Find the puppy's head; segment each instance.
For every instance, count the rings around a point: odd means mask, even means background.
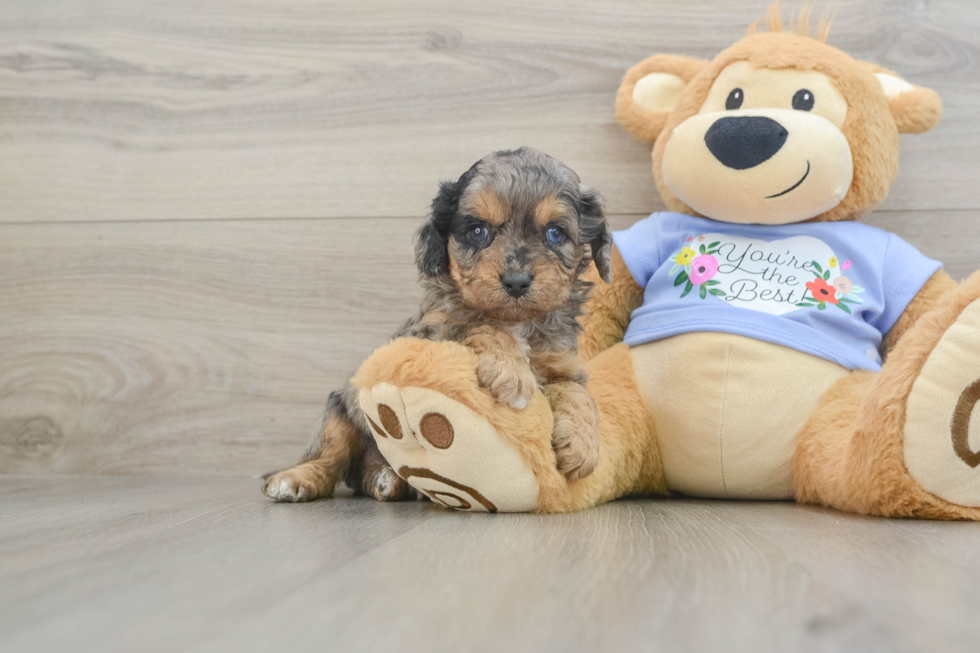
[[[581,183],[576,173],[555,159],[528,147],[512,151],[498,151],[480,160],[455,182],[443,182],[432,204],[432,215],[417,235],[417,263],[423,276],[447,275],[459,291],[464,302],[494,318],[509,321],[520,321],[559,309],[567,303],[582,272],[594,261],[602,279],[609,281],[611,237],[604,214],[602,198],[595,190]]]

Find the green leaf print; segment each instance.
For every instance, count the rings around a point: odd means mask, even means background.
[[[702,243],[699,248],[699,250],[701,254],[705,254],[706,252],[706,248]]]
[[[822,311],[826,309],[826,303],[822,302],[818,304],[818,310]]]
[[[843,304],[839,303],[835,305],[843,311],[848,314],[852,314],[852,312],[850,308]]]
[[[718,285],[720,285],[721,282],[720,282],[716,280],[709,280],[703,283],[703,285],[710,287]]]
[[[709,250],[710,249],[713,249],[719,245],[721,241],[716,241],[708,245]]]
[[[726,293],[722,290],[717,288],[712,288],[708,290],[709,293],[717,297],[722,297],[722,298],[726,297]]]
[[[824,272],[823,277],[824,280],[829,280],[830,276],[830,270],[828,270]]]
[[[693,282],[692,284],[689,280],[685,289],[679,298],[683,298],[687,296],[691,291],[694,287]]]
[[[689,280],[689,277],[686,270],[680,273],[677,277],[674,282],[674,286],[677,287]]]
[[[702,300],[706,298],[707,296],[707,289],[703,286],[705,285],[701,285],[699,293]]]
[[[824,271],[822,267],[818,262],[814,260],[812,263],[813,268],[820,274],[822,275]]]

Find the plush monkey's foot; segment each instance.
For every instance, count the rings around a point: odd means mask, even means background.
[[[927,491],[953,504],[976,508],[980,507],[980,299],[962,294],[970,288],[961,288],[956,291],[968,304],[936,341],[911,389],[907,402],[904,435],[904,461],[910,475]],[[966,282],[980,289],[979,278]]]
[[[399,387],[381,382],[369,389],[360,390],[360,405],[370,420],[375,439],[382,454],[399,476],[436,503],[459,510],[477,512],[524,512],[534,510],[537,504],[539,484],[516,448],[502,439],[494,427],[470,408],[435,391],[417,387]]]
[[[477,359],[472,352],[459,344],[402,339],[380,349],[367,360],[353,381],[359,392],[359,403],[368,419],[381,454],[399,477],[436,503],[449,508],[473,512],[526,512],[538,509],[541,486],[534,467],[547,466],[556,474],[554,454],[550,447],[551,413],[546,399],[539,391],[522,411],[497,402],[476,378]]]

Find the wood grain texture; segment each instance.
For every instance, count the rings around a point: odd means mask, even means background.
[[[410,243],[420,219],[338,219],[7,225],[0,227],[0,457],[0,473],[145,474],[256,474],[293,463],[302,451],[327,396],[416,309],[419,296]],[[936,213],[928,223],[917,213],[877,213],[873,223],[903,235],[928,255],[943,259],[953,276],[964,277],[980,267],[975,238],[956,236],[974,233],[980,211]],[[628,227],[637,216],[612,216],[614,228]]]
[[[913,651],[974,652],[980,635],[980,572],[976,565],[980,525],[872,519],[790,504],[652,500],[624,501],[576,514],[542,517],[519,515],[477,516],[447,512],[428,503],[383,504],[365,499],[334,499],[302,505],[275,504],[261,496],[254,478],[0,478],[0,649],[95,651],[489,651]]]
[[[7,226],[0,247],[0,425],[0,472],[44,470],[77,473],[135,473],[164,470],[192,473],[259,473],[294,461],[315,424],[326,397],[418,307],[410,242],[417,221],[407,220],[278,221],[140,223]]]
[[[52,0],[44,3],[6,2],[0,20],[0,222],[241,218],[409,216],[423,213],[438,179],[455,175],[491,150],[530,144],[565,161],[606,194],[614,213],[642,214],[661,208],[650,173],[650,147],[633,141],[613,120],[613,95],[626,68],[657,51],[709,58],[744,34],[746,26],[764,13],[769,1],[575,0],[571,2],[489,2],[365,0],[175,0]],[[980,77],[976,75],[980,6],[972,0],[896,1],[856,0],[839,4],[831,42],[856,56],[878,62],[938,91],[946,103],[943,123],[929,135],[903,138],[902,169],[886,210],[977,209]]]

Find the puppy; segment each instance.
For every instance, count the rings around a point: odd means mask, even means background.
[[[552,440],[559,469],[571,480],[589,475],[598,462],[599,422],[596,405],[585,389],[586,375],[577,351],[578,320],[592,284],[580,278],[593,260],[603,280],[609,281],[612,238],[604,215],[602,198],[595,190],[581,183],[577,174],[556,160],[531,148],[495,152],[477,162],[455,182],[443,182],[432,204],[430,218],[416,235],[416,258],[424,294],[420,309],[394,336],[461,342],[478,353],[478,379],[498,400],[518,410],[527,406],[536,389],[541,387],[555,415]],[[357,404],[357,391],[349,384],[329,396],[323,417],[300,464],[267,478],[263,493],[278,501],[305,501],[330,495],[340,479],[354,490],[384,501],[417,497],[416,492],[385,463],[373,439],[367,419]]]

